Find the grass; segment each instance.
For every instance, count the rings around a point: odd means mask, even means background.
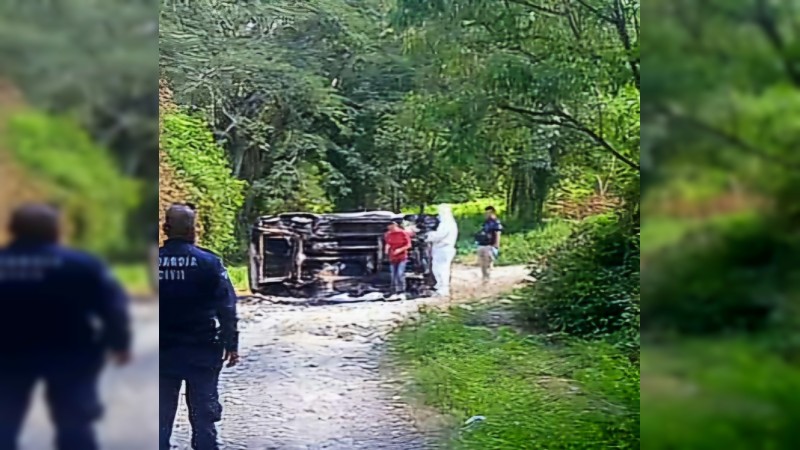
[[[548,345],[534,336],[526,335],[509,328],[494,329],[474,325],[483,312],[479,310],[454,312],[446,314],[427,313],[419,324],[401,329],[390,343],[397,359],[410,371],[419,395],[430,405],[463,422],[476,415],[484,416],[486,421],[459,431],[449,448],[510,450],[546,449],[639,448],[639,365],[632,364],[609,345],[601,343],[576,343],[557,346]]]
[[[642,420],[642,433],[650,448],[657,450],[678,448],[693,450],[724,448],[732,450],[796,448],[796,424],[800,422],[800,371],[797,366],[778,357],[759,343],[759,338],[740,338],[679,340],[667,345],[646,345],[642,355],[642,406],[648,411]]]
[[[147,265],[143,264],[119,264],[112,266],[112,271],[123,287],[130,295],[151,295],[150,277]]]
[[[249,285],[249,281],[248,268],[245,266],[234,266],[232,267],[228,267],[228,273],[231,281],[236,291],[236,292],[243,293],[249,292],[250,288]]]

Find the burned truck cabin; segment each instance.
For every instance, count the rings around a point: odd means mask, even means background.
[[[433,215],[402,215],[381,211],[371,212],[326,214],[292,213],[260,217],[252,229],[250,251],[250,286],[252,291],[263,295],[317,297],[344,293],[356,296],[374,292],[388,292],[390,285],[389,263],[384,253],[384,235],[391,221],[402,220],[412,235],[412,245],[406,270],[407,290],[410,295],[428,295],[434,284],[430,266],[430,245],[424,240],[427,233],[436,229],[439,220]]]

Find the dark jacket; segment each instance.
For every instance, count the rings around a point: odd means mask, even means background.
[[[220,341],[226,350],[233,351],[238,350],[238,340],[235,292],[220,258],[211,252],[184,240],[170,239],[159,250],[159,258],[160,348],[165,349],[176,346],[213,344]],[[216,321],[220,324],[218,329]]]
[[[66,352],[80,352],[99,353],[109,348],[116,351],[130,350],[131,340],[129,302],[125,293],[104,264],[91,255],[57,245],[28,242],[17,242],[0,249],[0,303],[3,309],[3,317],[0,326],[0,348],[5,352],[25,353],[31,355]]]
[[[503,227],[500,221],[495,218],[491,218],[485,220],[480,231],[475,236],[475,240],[478,245],[485,246],[492,246],[496,243],[497,237],[497,233],[503,232]]]

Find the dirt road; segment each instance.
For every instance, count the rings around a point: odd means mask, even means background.
[[[445,299],[421,299],[398,302],[379,302],[318,306],[283,305],[243,299],[240,308],[242,365],[222,373],[220,389],[224,410],[220,431],[224,449],[334,449],[338,450],[379,449],[411,450],[436,448],[437,435],[423,432],[414,420],[414,416],[398,395],[398,381],[389,379],[379,369],[386,336],[392,329],[416,313],[422,305],[441,305]],[[508,290],[523,280],[528,272],[523,266],[497,268],[493,281],[487,286],[481,286],[479,269],[472,267],[456,267],[453,274],[453,302],[498,294]],[[174,441],[179,449],[188,449],[189,430],[185,407],[181,406]]]

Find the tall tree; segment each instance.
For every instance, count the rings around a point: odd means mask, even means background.
[[[422,85],[431,91],[449,93],[460,98],[463,106],[455,115],[464,116],[470,105],[481,105],[484,120],[491,120],[499,134],[478,136],[477,144],[484,148],[493,148],[506,156],[495,155],[495,160],[505,160],[507,165],[499,166],[509,174],[506,185],[512,211],[526,219],[539,220],[550,187],[557,179],[557,170],[565,153],[591,153],[592,158],[613,158],[636,176],[639,169],[638,123],[623,118],[638,115],[639,63],[638,52],[639,2],[623,0],[603,1],[484,1],[458,0],[423,4],[414,0],[400,0],[395,12],[395,24],[402,28],[409,52],[420,67],[427,68]],[[504,128],[526,127],[526,138],[518,132],[499,132]],[[516,137],[505,145],[496,143],[502,135]],[[475,124],[475,117],[470,117],[468,123]]]

